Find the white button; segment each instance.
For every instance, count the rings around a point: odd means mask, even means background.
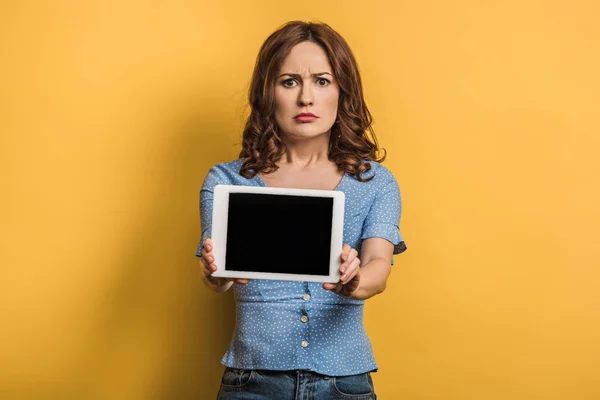
[[[301,320],[304,324],[305,323],[308,321],[308,316],[304,315],[301,316]]]
[[[304,295],[303,298],[304,301],[308,301],[310,298],[311,297],[310,294],[308,294],[308,293]]]
[[[306,348],[308,346],[308,342],[306,341],[302,341],[301,345],[302,345],[303,348]]]

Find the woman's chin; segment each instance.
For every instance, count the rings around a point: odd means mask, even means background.
[[[290,130],[289,133],[284,134],[284,136],[292,140],[299,140],[314,139],[328,137],[331,129],[325,131],[321,128],[320,130],[318,127],[303,127],[299,129],[296,126],[296,129]]]

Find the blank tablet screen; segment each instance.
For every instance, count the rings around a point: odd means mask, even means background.
[[[229,202],[227,232],[226,271],[241,271],[319,275],[329,275],[331,245],[333,202],[334,198],[246,193],[229,193]]]

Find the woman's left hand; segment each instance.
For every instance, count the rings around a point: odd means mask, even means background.
[[[340,269],[341,277],[339,283],[323,283],[323,289],[330,290],[341,296],[348,297],[352,297],[353,292],[355,292],[359,285],[360,277],[360,260],[357,256],[358,252],[349,245],[344,243],[342,250],[341,258],[342,262]]]

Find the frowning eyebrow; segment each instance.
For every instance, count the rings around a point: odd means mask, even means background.
[[[284,73],[285,74],[281,74],[278,78],[280,78],[286,75],[296,79],[301,80],[301,78],[300,74]],[[320,72],[318,73],[313,73],[312,72],[311,77],[319,77],[327,74],[333,76],[331,73],[327,72]]]

